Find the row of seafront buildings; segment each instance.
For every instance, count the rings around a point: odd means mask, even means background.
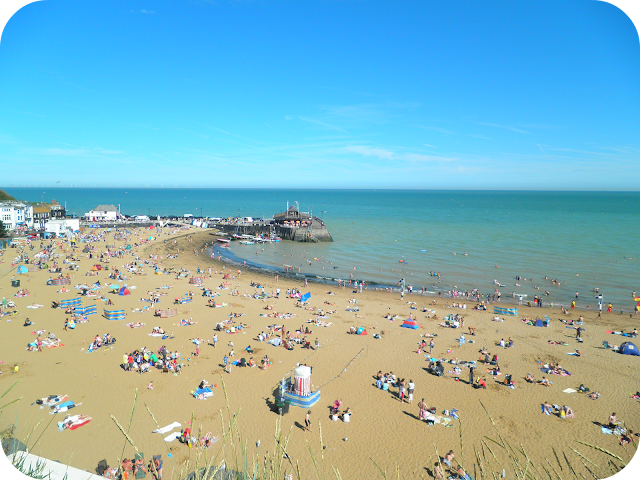
[[[41,202],[34,204],[13,200],[0,202],[0,218],[6,231],[16,234],[20,234],[29,231],[45,231],[59,234],[64,231],[78,231],[80,219],[66,218],[66,209],[55,200],[50,203]],[[114,205],[100,205],[84,215],[88,221],[114,221],[124,218]]]
[[[65,207],[59,204],[55,199],[50,204],[44,203],[33,204],[17,201],[6,201],[0,202],[0,218],[6,230],[11,231],[22,230],[43,229],[46,223],[51,220],[62,219],[66,218],[66,212]]]

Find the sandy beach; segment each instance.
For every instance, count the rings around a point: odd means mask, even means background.
[[[605,333],[629,328],[629,316],[575,310],[564,316],[559,309],[518,307],[518,316],[494,322],[493,304],[485,311],[473,311],[474,302],[466,301],[467,309],[445,307],[455,299],[364,290],[310,283],[306,288],[303,280],[255,273],[208,258],[202,247],[217,238],[204,230],[167,231],[158,234],[142,229],[125,240],[115,240],[111,231],[102,242],[94,242],[93,259],[76,247],[78,271],[69,271],[62,261],[72,248],[56,239],[58,262],[72,277],[68,293],[57,293],[62,287],[45,284],[52,275],[46,269],[18,275],[10,263],[18,250],[8,248],[0,265],[0,295],[14,301],[19,315],[0,318],[0,393],[22,378],[6,399],[24,398],[5,410],[0,418],[0,430],[18,421],[18,438],[23,438],[39,421],[35,436],[54,418],[32,452],[93,472],[100,459],[115,467],[120,456],[132,459],[134,452],[109,414],[126,428],[137,388],[137,406],[129,434],[146,459],[162,453],[167,479],[195,452],[177,441],[165,443],[147,409],[152,412],[160,427],[174,422],[221,437],[229,420],[224,385],[230,413],[238,412],[237,424],[251,459],[273,449],[273,435],[279,419],[283,433],[290,434],[287,452],[292,465],[298,464],[304,479],[315,476],[309,445],[318,459],[322,455],[329,479],[334,466],[344,479],[382,478],[375,464],[390,473],[399,467],[401,478],[431,478],[436,455],[453,450],[456,460],[475,477],[479,473],[475,451],[493,461],[493,471],[500,472],[482,440],[499,438],[483,404],[505,441],[524,448],[542,475],[548,459],[558,471],[559,467],[549,448],[553,446],[568,476],[564,454],[576,471],[590,477],[587,467],[603,478],[609,456],[579,443],[595,444],[629,461],[637,447],[619,444],[619,436],[603,434],[601,428],[613,411],[633,432],[640,427],[639,400],[630,398],[640,389],[640,357],[617,354],[603,347],[603,340],[618,346],[630,338]],[[313,367],[311,383],[321,390],[321,401],[311,409],[311,433],[303,430],[306,410],[294,407],[281,418],[270,408],[278,383],[301,362]],[[108,307],[99,297],[82,297],[84,306],[97,305],[98,314],[64,332],[65,309],[51,309],[51,302],[78,297],[77,284],[98,282],[129,286],[131,296],[112,294],[106,286],[97,290],[114,304]],[[179,376],[154,370],[142,374],[122,370],[123,355],[145,346],[155,352],[163,345],[182,354],[184,366]],[[50,394],[65,394],[79,405],[69,413],[92,416],[92,421],[76,430],[57,431],[56,424],[65,414],[52,415],[33,402]],[[453,364],[446,363],[443,378],[428,374],[429,359],[417,349],[425,334],[434,334],[433,358],[477,363],[476,375],[485,378],[487,389],[476,389],[468,384],[469,369],[463,366],[457,382]],[[293,333],[302,326],[309,327],[312,347],[317,338],[320,348],[288,350],[257,340],[257,335],[276,323]],[[413,403],[400,403],[396,388],[376,389],[375,376],[379,370],[415,383]],[[222,359],[230,350],[232,341],[236,359],[252,356],[257,362],[267,354],[272,363],[268,369],[232,367],[231,373],[223,372]],[[450,418],[451,428],[418,420],[420,399],[439,414],[456,408],[460,419]],[[108,244],[121,248],[138,243],[122,258],[110,258],[109,270],[86,276]],[[25,350],[39,329],[55,333],[65,346],[37,351]],[[249,326],[233,334],[218,332],[217,348],[210,345],[216,323],[228,320],[231,312],[243,314],[235,320]],[[540,412],[543,402],[571,406],[576,417],[565,419]],[[353,412],[350,422],[331,421],[329,407],[338,399]],[[494,378],[480,359],[482,347],[498,356],[502,374]],[[155,317],[148,301],[150,291],[165,293],[155,308],[178,310],[172,318]],[[204,276],[203,286],[212,290],[221,308],[210,307],[198,286],[189,284],[190,276]],[[118,340],[114,345],[86,353],[94,337],[108,333]],[[296,301],[284,295],[292,287],[312,294],[306,307],[295,307]],[[191,393],[203,379],[211,383],[214,396],[199,401]],[[526,325],[520,318],[548,315],[552,321],[548,328]],[[465,328],[445,328],[440,325],[448,314],[461,314]],[[577,343],[575,328],[562,323],[584,316],[583,343]],[[333,325],[321,327],[310,324],[320,309],[336,311],[325,320]],[[280,288],[280,298],[254,299],[253,280],[269,294]],[[104,308],[125,310],[126,320],[110,321],[101,316]],[[384,318],[389,314],[417,319],[420,329],[401,328],[403,321]],[[543,374],[540,366],[554,362],[572,375]],[[579,392],[564,393],[581,385],[602,394],[596,401]],[[9,280],[14,276],[31,295],[17,298]],[[525,382],[526,373],[554,382],[548,387]],[[137,256],[142,263],[134,276],[122,267]],[[148,335],[158,326],[175,337],[164,339]],[[123,281],[109,280],[108,275],[115,267],[128,277]],[[155,275],[151,262],[174,271],[172,275]],[[184,298],[190,291],[196,293],[191,302],[174,306],[174,298]],[[276,312],[296,315],[288,320],[264,316]],[[498,445],[488,442],[496,457],[507,459]],[[363,326],[368,335],[349,335],[350,328]],[[198,358],[190,338],[203,338]],[[513,338],[512,348],[500,348],[496,343]],[[503,384],[506,374],[513,375],[514,389]],[[602,468],[598,469],[575,454],[573,448]],[[219,441],[207,451],[210,457],[222,447]],[[146,324],[138,329],[126,327],[132,321]],[[180,319],[193,319],[195,325],[181,326]],[[181,267],[192,274],[175,279]],[[435,311],[437,318],[428,318],[424,308]],[[462,332],[467,340],[463,346],[457,342]],[[157,236],[151,243],[141,243],[151,235]],[[228,289],[217,289],[225,281],[230,282]],[[568,355],[579,348],[583,356]],[[28,316],[33,325],[22,326]],[[223,281],[223,270],[232,277]],[[250,344],[253,354],[244,351]]]

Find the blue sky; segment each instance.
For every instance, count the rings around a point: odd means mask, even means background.
[[[590,1],[316,1],[79,1],[50,0],[27,5],[11,18],[2,33],[0,48],[0,186],[72,185],[83,186],[301,187],[340,188],[639,190],[640,152],[640,46],[636,28],[625,14],[609,3]]]

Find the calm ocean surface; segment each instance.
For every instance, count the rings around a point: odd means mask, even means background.
[[[579,291],[578,306],[598,307],[592,289],[599,287],[606,303],[611,302],[617,308],[633,309],[632,291],[640,292],[638,269],[640,265],[640,192],[570,192],[330,190],[183,189],[49,188],[9,188],[2,188],[14,197],[28,201],[55,200],[67,205],[67,212],[82,215],[100,204],[120,204],[122,213],[171,216],[190,214],[214,217],[245,216],[269,218],[297,200],[301,211],[311,211],[324,220],[334,239],[331,244],[299,244],[291,242],[247,246],[233,244],[231,250],[237,256],[262,265],[281,267],[285,264],[300,267],[302,273],[337,278],[357,278],[395,286],[402,276],[418,290],[423,286],[433,289],[435,279],[428,272],[441,272],[443,282],[434,286],[446,291],[455,285],[462,289],[478,288],[485,293],[494,293],[494,278],[505,285],[501,290],[503,297],[515,292],[529,295],[528,299],[547,290],[551,292],[547,302],[568,304]],[[528,279],[516,286],[516,274]],[[560,279],[561,287],[551,285],[551,279]]]

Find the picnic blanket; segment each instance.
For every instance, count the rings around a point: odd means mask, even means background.
[[[441,424],[447,427],[450,423],[452,419],[445,417],[429,413],[427,413],[425,418],[429,421],[433,421],[434,424]]]
[[[212,391],[209,387],[207,387],[200,389],[201,388],[196,389],[193,393],[196,398],[199,399],[205,399],[208,397],[213,396],[213,392]]]

